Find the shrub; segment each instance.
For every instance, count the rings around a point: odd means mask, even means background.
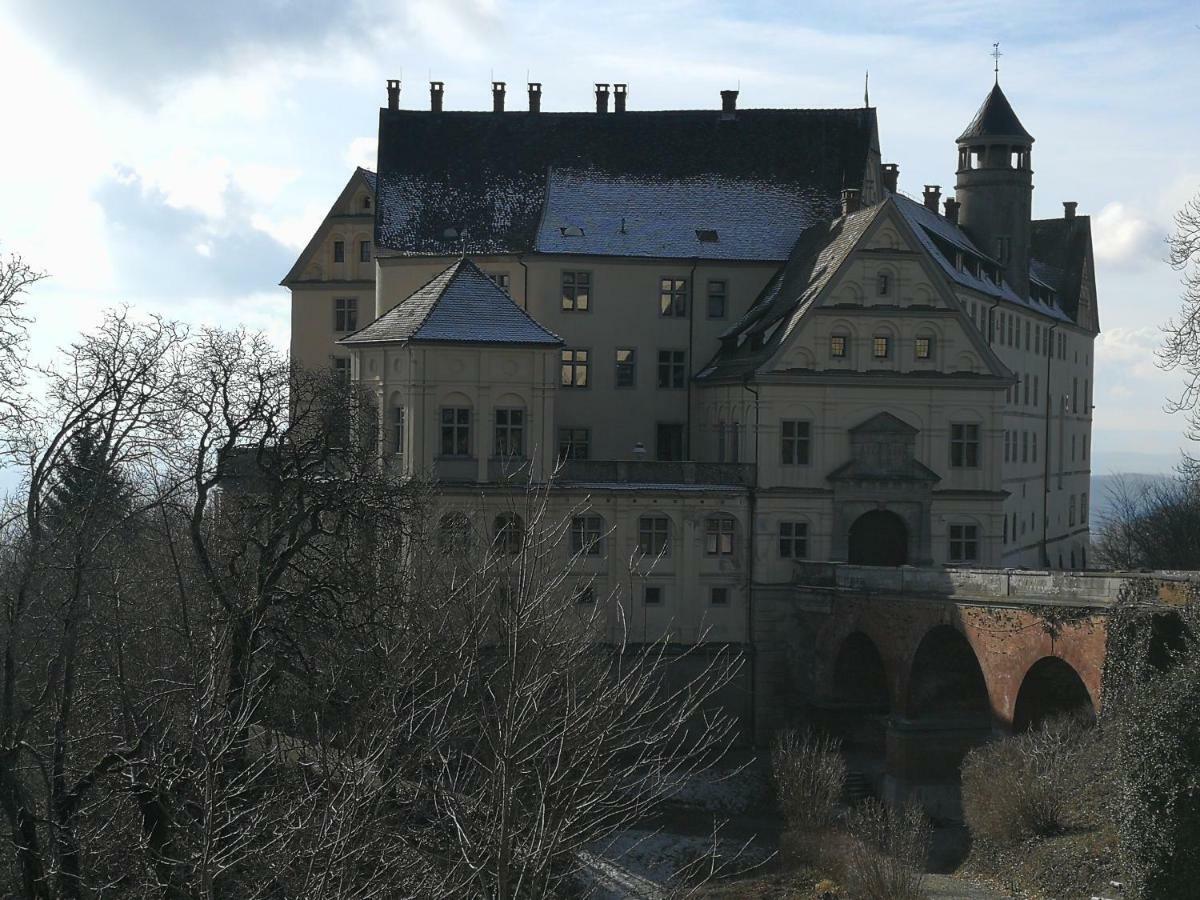
[[[931,826],[919,805],[911,800],[899,809],[892,809],[875,800],[869,800],[849,813],[847,825],[853,838],[847,862],[847,878],[852,896],[866,900],[921,900],[925,877],[924,870],[932,836]]]
[[[1066,828],[1075,787],[1073,774],[1086,744],[1084,723],[1073,717],[1060,717],[1049,721],[1039,730],[995,741],[971,751],[962,764],[962,800],[966,821],[975,840],[998,847],[1012,846],[1030,837],[1045,837],[1060,833]]]
[[[791,828],[806,831],[824,828],[834,822],[846,780],[847,766],[840,753],[840,743],[837,739],[810,731],[785,730],[777,734],[772,744],[771,757],[772,778],[781,812]]]

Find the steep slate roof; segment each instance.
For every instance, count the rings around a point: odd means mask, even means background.
[[[808,222],[834,215],[842,186],[862,187],[877,129],[874,108],[821,110],[672,111],[611,113],[431,112],[381,109],[380,114],[376,247],[408,255],[444,255],[463,247],[475,254],[523,252],[620,252],[630,255],[711,255],[725,245],[742,253],[773,252],[791,242]],[[793,231],[764,251],[753,250],[754,239],[737,233],[747,227],[745,213],[756,199],[764,203],[764,220],[789,227],[782,219],[795,216]],[[669,202],[679,214],[704,219],[683,222],[680,232],[664,226],[656,202]],[[718,230],[718,241],[711,245],[686,234],[697,229]],[[582,226],[584,240],[576,243],[555,229]],[[620,236],[620,218],[626,219],[626,235]],[[593,216],[582,224],[565,220]]]
[[[933,238],[940,239],[956,247],[985,260],[999,268],[998,262],[980,250],[962,230],[938,213],[928,209],[921,203],[897,193],[895,199],[898,207],[932,257],[953,282],[992,297],[1025,307],[1037,313],[1064,321],[1070,321],[1070,316],[1060,306],[1043,303],[1019,296],[1006,281],[997,285],[992,279],[958,268],[955,260],[947,257]],[[1045,272],[1037,260],[1031,260],[1030,273],[1034,280],[1044,283]],[[1045,284],[1054,289],[1053,284]]]
[[[598,171],[550,168],[543,218],[535,239],[536,252],[725,260],[785,260],[801,231],[828,213],[829,199],[821,190],[711,174],[684,178],[629,176]]]
[[[559,337],[541,326],[470,260],[465,258],[457,261],[375,321],[340,341],[344,346],[384,342],[423,342],[507,344],[557,346],[563,342]]]
[[[1031,250],[1035,259],[1031,261],[1031,271],[1036,268],[1039,278],[1055,290],[1065,311],[1073,320],[1078,321],[1081,291],[1087,272],[1091,242],[1090,216],[1076,216],[1072,218],[1057,218],[1032,221]]]
[[[785,266],[767,285],[743,317],[722,334],[723,348],[697,377],[702,379],[735,377],[750,373],[769,358],[792,331],[836,272],[862,235],[886,205],[887,201],[830,221],[820,222],[805,230],[798,240]]]
[[[1025,130],[997,82],[994,86],[970,123],[956,141],[967,142],[980,138],[1001,137],[1014,137],[1033,142],[1034,138]]]

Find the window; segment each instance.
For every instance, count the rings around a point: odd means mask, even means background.
[[[562,292],[561,307],[563,311],[588,311],[590,307],[590,273],[579,271],[563,271],[561,277]]]
[[[836,334],[831,336],[830,341],[830,355],[834,358],[845,358],[847,354],[847,336]]]
[[[1008,317],[1007,332],[1007,345],[1011,347],[1014,346],[1014,328],[1017,327],[1015,317],[1011,313]]]
[[[727,606],[729,602],[729,589],[726,587],[712,587],[710,590],[710,604],[714,606]]]
[[[889,338],[886,336],[880,336],[876,335],[873,339],[872,345],[874,358],[879,359],[884,359],[888,357],[889,353]]]
[[[506,272],[489,272],[485,273],[486,277],[503,290],[508,293],[510,286],[510,275]]]
[[[684,448],[683,425],[674,423],[658,423],[656,430],[656,458],[661,461],[680,461],[684,459]]]
[[[955,468],[974,468],[979,466],[980,432],[979,426],[975,424],[951,424],[951,466]]]
[[[334,263],[344,263],[345,259],[345,242],[342,240],[335,240],[333,247],[333,259]]]
[[[371,206],[371,196],[364,196],[362,199],[362,208],[365,210],[370,210]]]
[[[561,354],[561,384],[565,387],[586,388],[589,384],[589,351],[581,349],[562,349]]]
[[[780,557],[786,559],[801,559],[807,557],[807,522],[779,522],[778,544]]]
[[[705,553],[709,556],[719,556],[728,557],[733,555],[735,536],[736,522],[731,516],[715,516],[706,518],[705,525]]]
[[[372,257],[371,254],[371,242],[368,240],[359,240],[359,256],[360,262],[370,262]]]
[[[888,273],[880,273],[877,277],[877,296],[888,296],[890,289],[890,277]]]
[[[497,408],[495,412],[495,433],[494,456],[499,457],[523,457],[524,410],[519,408]]]
[[[670,555],[670,520],[664,516],[642,516],[639,520],[638,552],[644,555],[653,557]]]
[[[1025,350],[1028,351],[1031,349],[1031,324],[1027,319],[1025,322]]]
[[[1036,431],[1033,431],[1031,437],[1032,437],[1031,446],[1031,459],[1035,464],[1038,460],[1038,435]]]
[[[392,411],[392,453],[398,455],[403,454],[404,450],[405,428],[405,410],[403,406],[395,406]]]
[[[573,517],[571,527],[571,551],[573,555],[592,556],[602,556],[603,519],[598,515],[581,515]]]
[[[358,303],[357,298],[335,298],[334,303],[334,331],[339,332],[352,332],[358,329],[357,321]]]
[[[679,350],[659,350],[658,355],[658,376],[657,383],[659,388],[674,389],[680,389],[686,387],[686,374],[685,351]]]
[[[1082,459],[1086,461],[1088,458],[1090,436],[1085,434],[1083,438]]]
[[[651,606],[662,605],[664,589],[660,586],[645,586],[643,596],[644,605]]]
[[[1079,520],[1081,524],[1086,524],[1088,520],[1088,513],[1087,494],[1082,492],[1079,499]]]
[[[682,278],[660,278],[660,315],[664,317],[685,317],[687,313],[687,280]]]
[[[560,460],[587,460],[590,456],[590,428],[559,428],[559,449],[558,454]]]
[[[726,317],[727,311],[727,282],[723,280],[709,280],[707,287],[707,317],[711,319],[721,319]]]
[[[442,407],[441,412],[441,456],[450,456],[467,457],[471,455],[470,442],[470,424],[471,412],[469,408],[455,407]]]
[[[1004,462],[1007,463],[1011,461],[1010,432],[1006,430],[1004,433]]]
[[[1022,380],[1023,384],[1023,402],[1025,406],[1030,405],[1030,379],[1027,373]]]
[[[519,553],[524,542],[524,523],[520,516],[512,513],[504,513],[497,516],[494,521],[494,546],[497,552],[511,555]]]
[[[917,359],[926,360],[931,359],[932,343],[932,338],[927,336],[916,337],[915,346],[915,355]]]
[[[333,357],[332,361],[335,378],[341,383],[349,383],[351,375],[351,360],[347,357]]]
[[[1029,462],[1029,432],[1023,430],[1022,435],[1022,462]]]
[[[1033,377],[1032,404],[1035,408],[1039,406],[1039,377],[1035,374]]]
[[[1068,499],[1068,522],[1069,526],[1075,526],[1076,516],[1075,498],[1072,494]]]
[[[781,422],[781,465],[808,465],[810,460],[811,421],[785,420]]]
[[[437,546],[440,551],[444,552],[469,550],[475,541],[471,521],[467,515],[461,513],[447,513],[439,520],[437,536]]]
[[[616,348],[615,355],[616,372],[615,377],[615,386],[619,388],[632,388],[636,386],[636,350],[632,348]]]
[[[581,605],[594,605],[595,599],[594,587],[591,585],[586,585],[578,588],[575,593],[574,598],[576,604]]]
[[[954,563],[977,562],[979,557],[978,546],[978,529],[977,525],[957,524],[952,524],[949,529],[949,561]],[[1007,519],[1005,540],[1007,541]]]

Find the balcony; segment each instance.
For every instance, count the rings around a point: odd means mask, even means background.
[[[558,481],[565,483],[658,485],[710,485],[748,487],[754,483],[755,466],[751,464],[678,461],[566,460],[558,474]]]

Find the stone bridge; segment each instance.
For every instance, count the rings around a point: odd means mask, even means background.
[[[1005,570],[881,568],[809,562],[797,566],[794,585],[755,588],[755,734],[760,743],[777,728],[801,721],[817,722],[842,736],[852,771],[872,784],[877,794],[894,801],[915,792],[932,812],[950,817],[958,816],[958,769],[967,750],[997,735],[1026,730],[1051,715],[1070,712],[1093,718],[1101,705],[1108,614],[1129,574]],[[1153,574],[1165,610],[1181,597],[1190,575]]]

